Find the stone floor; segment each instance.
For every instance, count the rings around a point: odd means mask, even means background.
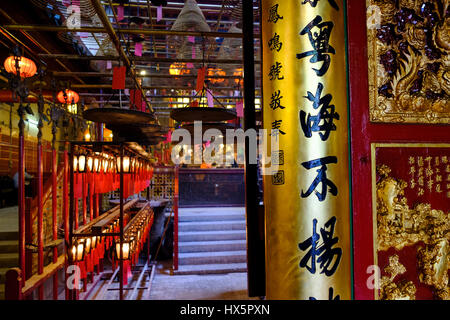
[[[247,296],[247,273],[241,273],[216,274],[206,275],[170,275],[170,261],[158,264],[155,276],[152,283],[152,288],[150,296],[151,300],[243,300],[251,299]]]
[[[171,260],[157,263],[151,286],[150,295],[148,295],[148,290],[138,290],[137,294],[132,298],[135,300],[233,300],[251,300],[259,298],[249,298],[247,295],[247,273],[241,273],[218,274],[208,275],[170,275]],[[107,280],[100,280],[88,296],[88,300],[119,300],[118,282],[114,282],[109,288],[114,288],[114,291],[104,290],[108,287],[106,284]],[[146,274],[141,283],[140,287],[148,287],[150,274]],[[132,279],[127,287],[133,287],[136,285],[135,281],[139,274],[139,272],[133,274],[133,281]],[[131,299],[129,297],[131,290],[124,290],[124,299]],[[84,299],[84,295],[80,298]],[[110,272],[108,277],[110,278]]]
[[[0,208],[0,232],[17,232],[18,230],[18,208],[19,207],[15,206],[13,207]]]
[[[249,298],[247,295],[247,273],[241,273],[216,274],[196,275],[171,275],[170,273],[172,262],[171,260],[157,262],[149,296],[147,296],[145,290],[140,290],[134,299],[140,300],[144,299],[157,300],[249,300],[258,298]],[[18,207],[0,208],[0,232],[10,231],[18,231]],[[102,288],[106,288],[106,281],[99,281],[88,298],[94,300]],[[102,297],[102,299],[109,300],[119,300],[119,291],[107,291]],[[149,280],[149,272],[145,276],[142,282],[142,286],[148,286]],[[111,287],[118,287],[118,283],[114,282]],[[137,271],[134,278],[138,277],[139,273]],[[131,281],[129,285],[135,285]]]

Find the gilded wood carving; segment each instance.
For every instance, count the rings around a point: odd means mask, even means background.
[[[413,208],[409,207],[404,196],[404,190],[408,185],[405,181],[391,177],[391,169],[385,165],[378,165],[377,172],[380,177],[376,184],[377,251],[385,251],[392,247],[400,251],[406,246],[411,246],[417,244],[423,244],[417,251],[417,262],[419,273],[419,282],[433,287],[434,294],[437,299],[450,300],[450,290],[448,272],[450,265],[450,220],[448,214],[440,210],[432,209],[430,204],[420,203]],[[393,280],[397,274],[402,274],[407,270],[398,262],[398,256],[391,256],[389,260],[389,265],[384,271],[391,274],[390,278],[382,277],[380,299],[414,299],[415,288],[413,284],[409,282],[395,284]]]
[[[450,7],[450,0],[367,0],[367,22],[369,78],[369,97],[370,119],[374,122],[421,123],[450,123]]]

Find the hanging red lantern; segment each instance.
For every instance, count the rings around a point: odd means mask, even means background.
[[[57,96],[57,100],[61,103],[64,104],[74,104],[78,103],[79,99],[79,95],[74,91],[67,89],[64,90],[59,92]],[[64,94],[65,91],[66,97]]]
[[[209,79],[211,83],[215,84],[216,83],[220,83],[224,82],[225,79],[223,78],[218,78],[216,77],[226,76],[226,72],[222,69],[218,68],[214,68],[212,69],[208,69],[207,75],[210,77],[214,76],[217,78],[211,78]]]
[[[180,75],[189,74],[190,72],[191,71],[187,68],[186,63],[180,62],[176,62],[172,64],[171,64],[169,68],[169,71],[170,75]]]
[[[34,76],[36,74],[37,70],[36,64],[30,59],[23,57],[18,57],[19,61],[20,76],[23,78],[26,78]],[[7,72],[10,73],[16,74],[16,65],[15,56],[10,56],[4,61],[4,66]]]
[[[239,86],[243,86],[243,68],[238,68],[233,72],[233,76],[241,77],[240,78],[236,78],[234,81],[235,83],[241,85]]]

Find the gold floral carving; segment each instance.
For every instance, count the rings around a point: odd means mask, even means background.
[[[397,255],[389,256],[389,264],[384,270],[387,274],[391,274],[389,277],[385,276],[381,278],[380,291],[380,300],[415,300],[416,288],[412,281],[405,281],[405,280],[395,283],[394,281],[397,275],[402,274],[406,272],[406,268],[399,262],[399,258]]]
[[[408,186],[405,181],[391,177],[391,169],[385,165],[377,166],[377,172],[380,178],[376,183],[377,235],[377,251],[385,251],[392,247],[398,250],[419,243],[425,245],[418,249],[417,262],[420,282],[432,286],[437,298],[450,300],[450,291],[448,273],[450,266],[450,219],[449,214],[439,210],[432,209],[430,204],[417,204],[412,210],[407,204],[407,200],[404,196],[404,189]],[[400,273],[403,269],[399,267],[398,257],[394,258],[390,257],[390,264],[386,271],[395,276]],[[387,288],[394,288],[391,283]]]
[[[436,1],[416,0],[366,0],[368,8],[367,12],[368,26],[367,32],[368,42],[369,93],[370,120],[374,122],[419,123],[450,123],[450,17],[444,13],[449,11],[450,0],[442,0],[443,7],[437,6]]]

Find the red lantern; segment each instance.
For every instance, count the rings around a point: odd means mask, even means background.
[[[27,58],[23,57],[18,57],[19,61],[20,75],[22,78],[26,78],[34,76],[36,74],[37,68],[34,62],[31,60]],[[15,58],[14,56],[10,56],[5,60],[4,65],[5,68],[8,73],[11,73],[16,74],[16,63]]]
[[[216,76],[226,76],[226,72],[222,69],[218,68],[214,69],[208,69],[207,75],[209,76],[207,77]],[[210,78],[210,82],[214,84],[216,83],[220,83],[224,82],[225,79],[223,78]]]
[[[67,89],[64,90],[59,92],[57,96],[58,101],[63,104],[74,104],[78,103],[79,99],[79,95],[75,92],[71,90]],[[66,94],[66,96],[64,96],[64,91]]]
[[[174,62],[176,63],[171,64],[169,68],[169,71],[170,75],[180,75],[189,74],[190,72],[190,70],[186,67],[186,63],[178,62]]]

